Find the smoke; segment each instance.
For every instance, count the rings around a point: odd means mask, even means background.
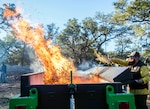
[[[87,77],[93,75],[98,75],[103,72],[103,69],[104,71],[105,67],[103,67],[103,65],[95,63],[95,62],[90,61],[86,61],[84,62],[77,67],[78,69],[76,72],[76,74],[81,76],[82,74],[82,76]]]
[[[29,46],[28,49],[28,53],[30,60],[31,64],[30,65],[30,69],[34,72],[44,72],[44,69],[42,64],[39,59],[36,55],[33,49],[31,49],[33,48]]]
[[[31,70],[32,68],[33,72],[44,72],[44,71],[43,67],[41,63],[37,61],[35,61],[31,63],[30,68]]]
[[[84,77],[87,77],[97,71],[97,68],[98,64],[91,61],[86,61],[82,62],[79,66],[78,64],[76,74]]]
[[[84,71],[96,66],[98,66],[98,64],[94,62],[90,61],[86,61],[82,62],[78,67],[77,66],[78,70],[83,70]]]

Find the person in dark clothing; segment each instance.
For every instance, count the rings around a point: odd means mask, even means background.
[[[4,62],[2,63],[1,72],[2,72],[1,77],[1,82],[3,83],[7,82],[5,81],[6,71],[7,68]]]
[[[114,63],[118,63],[117,64],[125,66],[129,66],[131,74],[132,74],[133,78],[129,84],[130,92],[134,94],[135,100],[136,109],[148,109],[146,102],[148,93],[148,84],[150,80],[150,74],[148,68],[140,59],[140,53],[135,51],[136,52],[132,52],[128,57],[127,60],[116,59],[112,59],[110,60]]]

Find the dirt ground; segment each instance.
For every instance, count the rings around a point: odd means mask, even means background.
[[[0,109],[7,109],[9,108],[8,104],[9,106],[9,99],[14,96],[18,94],[20,94],[20,79],[21,75],[26,73],[31,72],[28,66],[23,67],[14,65],[15,66],[9,66],[7,65],[6,81],[6,83],[0,83]]]
[[[13,83],[0,83],[0,109],[8,109],[9,105],[8,107],[9,103],[9,98],[13,97],[15,95],[20,93],[20,82],[17,82]]]

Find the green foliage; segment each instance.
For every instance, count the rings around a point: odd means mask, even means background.
[[[145,23],[143,22],[148,23],[150,20],[150,7],[149,9],[150,5],[150,1],[148,0],[133,0],[135,1],[131,1],[130,4],[126,7],[126,11],[129,13],[129,20],[131,20],[133,22],[142,22]]]
[[[131,49],[131,44],[133,43],[131,39],[128,37],[121,37],[117,39],[116,42],[116,50],[118,54],[119,55],[125,58],[126,57],[126,53]]]
[[[145,63],[149,63],[150,65],[150,50],[145,50],[142,55],[144,59]]]
[[[59,28],[57,27],[56,26],[54,23],[50,23],[52,24],[48,24],[46,30],[45,39],[47,40],[51,39],[53,42],[54,44],[56,40],[56,36],[58,33]]]
[[[91,59],[93,55],[91,57],[91,51],[92,51],[91,47],[93,43],[93,39],[92,32],[94,35],[95,30],[94,28],[96,27],[96,23],[92,21],[92,19],[88,18],[90,19],[87,19],[83,20],[83,26],[82,26],[78,23],[77,19],[69,19],[67,23],[66,28],[57,36],[58,42],[58,43],[62,49],[63,54],[67,56],[69,56],[74,59],[75,59],[75,63],[80,63],[85,59],[89,60]],[[91,35],[91,37],[88,36]]]
[[[74,59],[76,63],[80,63],[85,60],[92,60],[96,57],[95,56],[93,52],[93,50],[95,47],[98,52],[103,51],[102,46],[104,44],[109,41],[118,37],[120,37],[128,31],[130,29],[123,26],[119,27],[119,26],[114,24],[110,21],[111,15],[105,15],[100,13],[96,13],[98,14],[93,18],[89,17],[84,19],[80,24],[77,19],[69,19],[66,25],[66,27],[57,37],[57,43],[62,49],[63,54],[66,56],[68,56]]]
[[[6,38],[5,36],[3,40],[0,40],[0,44],[1,50],[0,49],[1,53],[1,60],[2,58],[4,62],[5,60],[7,64],[12,64],[25,65],[29,65],[30,61],[28,54],[28,52],[26,50],[26,45],[13,37],[14,36],[7,36]]]
[[[118,1],[114,3],[115,9],[114,15],[110,14],[107,14],[107,15],[97,12],[94,18],[90,17],[84,19],[80,22],[77,21],[79,20],[75,18],[73,19],[69,19],[64,30],[62,30],[58,35],[58,27],[56,27],[54,23],[47,25],[45,37],[46,40],[52,39],[53,43],[57,43],[62,49],[62,52],[65,56],[73,58],[77,64],[82,62],[85,60],[93,60],[95,57],[93,50],[95,47],[97,51],[102,53],[102,55],[104,51],[102,48],[103,45],[112,40],[117,39],[116,45],[116,49],[117,53],[110,53],[111,56],[114,55],[122,58],[126,56],[127,53],[133,49],[133,50],[137,50],[145,48],[149,49],[150,47],[150,31],[149,27],[150,21],[150,1],[148,0],[118,0]],[[13,37],[9,36],[0,41],[0,43],[1,51],[0,49],[1,58],[4,58],[8,63],[13,64],[18,64],[23,65],[29,64],[31,60],[30,59],[28,53],[28,47],[23,43],[17,40]],[[3,9],[4,8],[0,8],[0,29],[1,29],[9,33],[9,29],[10,25],[8,23],[5,18],[2,17]],[[138,42],[139,43],[134,42],[135,45],[134,48],[131,48],[131,44],[134,38],[136,39],[136,38],[140,39],[140,43]],[[10,4],[11,9],[15,10],[15,6],[14,4]],[[147,57],[149,53],[149,52],[146,52],[144,55],[145,60]]]
[[[143,49],[149,49],[150,45],[150,31],[149,27],[150,23],[150,1],[148,0],[118,0],[118,1],[114,3],[115,9],[116,9],[113,18],[112,16],[112,21],[120,25],[126,25],[131,27],[132,29],[134,34],[130,35],[134,38],[133,36],[138,37],[140,37],[139,43],[142,49],[143,46]]]
[[[4,38],[0,40],[0,46],[1,50],[0,48],[1,53],[0,54],[1,54],[1,58],[6,58],[9,53],[9,51],[13,49],[13,47],[15,44],[16,40],[11,36],[6,36],[8,37],[4,37]]]
[[[149,10],[150,5],[150,1],[148,0],[133,0],[129,2],[127,1],[129,0],[118,0],[118,1],[114,3],[115,9],[116,9],[114,19],[115,19],[120,22],[124,21],[125,22],[132,22],[132,23],[136,22],[143,23],[149,23],[150,19],[150,8]]]
[[[3,7],[0,7],[0,31],[4,31],[9,32],[11,26],[3,15],[4,11],[4,6],[7,4],[3,4]],[[9,6],[9,8],[14,11],[15,11],[16,7],[15,4],[11,3],[7,5]],[[19,15],[20,15],[20,14],[19,13]]]

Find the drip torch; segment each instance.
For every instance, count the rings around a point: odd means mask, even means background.
[[[75,109],[75,101],[74,96],[76,88],[77,87],[73,84],[72,79],[72,70],[70,73],[70,83],[69,87],[70,101],[70,109]]]

